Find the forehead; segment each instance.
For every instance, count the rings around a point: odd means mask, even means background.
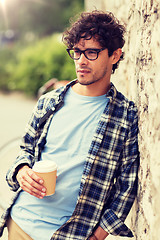
[[[94,38],[88,39],[81,38],[79,42],[73,46],[81,49],[92,48],[101,48],[101,46],[99,42]]]

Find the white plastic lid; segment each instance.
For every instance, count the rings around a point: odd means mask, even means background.
[[[57,166],[55,162],[47,160],[45,160],[36,162],[35,163],[32,169],[36,172],[38,172],[42,173],[55,171],[57,168]]]

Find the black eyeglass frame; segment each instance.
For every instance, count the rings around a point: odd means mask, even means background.
[[[79,60],[81,56],[82,52],[86,58],[91,61],[93,61],[97,59],[99,55],[100,52],[106,49],[107,48],[96,49],[92,48],[88,48],[85,50],[81,50],[78,48],[73,49],[75,48],[69,48],[67,49],[66,49],[70,57],[75,60]],[[92,50],[96,52],[97,53],[97,57],[93,59],[88,58],[85,52],[91,50],[92,52]],[[70,52],[72,50],[78,50],[80,52],[80,56],[77,58],[73,57]]]

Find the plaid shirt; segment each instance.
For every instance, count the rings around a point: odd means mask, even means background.
[[[121,93],[117,91],[112,83],[111,88],[106,95],[109,99],[109,105],[105,109],[100,119],[90,146],[86,160],[81,182],[77,204],[75,209],[70,219],[55,232],[51,239],[58,240],[73,240],[88,239],[96,227],[101,226],[107,232],[114,235],[133,237],[131,230],[123,223],[131,208],[135,198],[137,190],[137,177],[139,163],[138,146],[138,123],[137,110],[133,102],[126,99]],[[50,122],[55,112],[59,110],[63,105],[64,96],[69,87],[76,83],[73,81],[67,85],[67,86],[51,92],[41,97],[38,102],[35,108],[30,121],[27,126],[26,131],[21,148],[21,152],[13,166],[9,170],[7,176],[7,180],[10,187],[16,193],[12,200],[10,207],[6,209],[1,219],[0,226],[0,230],[1,234],[9,216],[11,207],[17,198],[20,191],[19,185],[15,177],[18,170],[21,164],[28,164],[31,168],[35,161],[39,161],[41,152],[46,142],[46,136]]]

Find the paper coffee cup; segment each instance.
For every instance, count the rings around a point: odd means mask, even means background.
[[[35,163],[33,167],[33,171],[40,177],[44,180],[44,182],[43,184],[46,189],[46,196],[47,196],[51,195],[55,193],[56,182],[57,170],[57,166],[55,162],[47,160],[42,160],[44,161],[39,161]]]

